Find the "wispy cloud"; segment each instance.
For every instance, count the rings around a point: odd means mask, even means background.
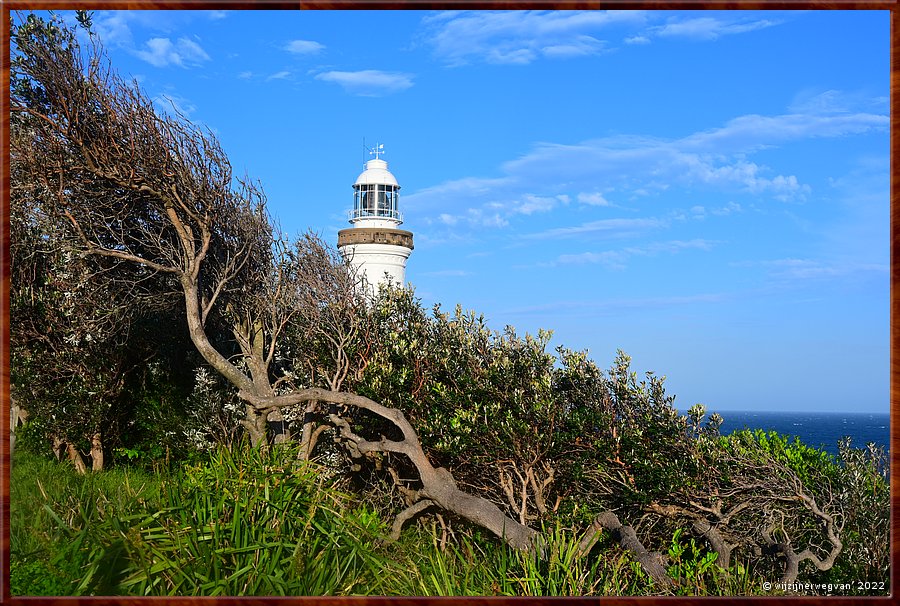
[[[413,192],[405,198],[406,208],[423,223],[477,227],[505,227],[515,218],[551,211],[574,201],[581,207],[621,208],[636,199],[666,195],[671,191],[697,190],[791,202],[806,200],[813,189],[799,177],[753,160],[752,155],[762,150],[813,139],[845,137],[886,130],[890,121],[886,114],[860,112],[820,112],[738,116],[719,127],[697,132],[678,139],[632,135],[620,135],[587,140],[576,144],[541,142],[520,157],[500,164],[497,177],[463,177]],[[738,200],[690,211],[694,217],[735,215],[745,209]],[[587,229],[601,230],[603,221],[574,227],[558,228],[533,237],[562,237]],[[631,221],[635,219],[611,219],[607,221]]]
[[[850,260],[835,260],[800,258],[784,258],[775,260],[733,262],[731,266],[744,268],[751,267],[761,267],[768,270],[770,278],[792,284],[798,281],[815,280],[842,277],[858,278],[863,273],[887,275],[889,271],[889,265],[885,263],[862,262]]]
[[[887,113],[888,109],[888,97],[874,97],[867,95],[860,91],[844,91],[831,89],[827,90],[806,89],[798,93],[794,98],[789,108],[792,113],[820,115],[831,114],[851,114],[871,112]]]
[[[185,117],[190,118],[192,114],[197,110],[196,105],[189,100],[176,94],[168,93],[153,96],[153,102],[164,112],[170,114],[179,114]]]
[[[768,146],[796,140],[812,138],[833,138],[879,130],[887,130],[890,118],[885,114],[862,112],[826,114],[807,112],[797,112],[773,116],[766,116],[754,114],[741,116],[730,121],[723,127],[701,132],[682,139],[678,146],[685,151],[724,151],[732,153],[743,152],[753,152]]]
[[[320,52],[326,47],[322,44],[314,41],[297,39],[289,42],[282,49],[291,53],[300,55],[311,54],[315,54]]]
[[[227,16],[227,11],[141,11],[113,10],[109,11],[96,11],[93,15],[93,29],[107,48],[120,48],[156,67],[178,66],[183,67],[195,67],[210,60],[210,56],[201,46],[198,41],[187,36],[176,36],[172,34],[197,19],[220,20]],[[132,27],[137,26],[155,34],[142,42],[136,42]]]
[[[731,15],[727,17],[717,16],[713,17],[708,16],[685,19],[678,17],[672,18],[664,25],[652,27],[650,31],[654,35],[662,37],[678,37],[702,40],[714,40],[724,36],[740,34],[778,25],[780,21],[768,19],[749,19],[741,17],[738,12],[738,16]]]
[[[719,303],[731,300],[735,295],[728,293],[700,293],[691,295],[678,295],[640,298],[618,298],[591,300],[567,300],[550,302],[545,304],[506,309],[501,312],[505,315],[549,315],[558,316],[563,313],[568,316],[579,315],[586,315],[595,316],[599,314],[635,310],[666,308],[690,305]]]
[[[290,77],[291,73],[290,71],[283,70],[270,75],[266,79],[267,81],[276,80],[286,79]]]
[[[696,205],[690,208],[690,212],[693,219],[705,219],[708,215],[719,216],[727,216],[740,213],[744,210],[742,206],[736,202],[730,201],[726,205],[718,207],[708,208],[701,205]]]
[[[633,219],[618,218],[593,221],[576,226],[549,229],[544,231],[525,235],[524,239],[550,239],[569,238],[583,235],[608,233],[620,237],[625,234],[632,235],[638,232],[664,227],[668,224],[662,220],[654,218],[639,218]]]
[[[889,120],[887,115],[863,113],[832,115],[790,114],[775,116],[748,115],[735,118],[722,127],[697,133],[675,140],[635,136],[617,136],[590,140],[577,144],[541,143],[521,158],[506,163],[501,167],[506,174],[557,183],[594,178],[609,184],[634,190],[636,185],[652,190],[674,183],[706,185],[723,189],[735,188],[753,193],[767,193],[786,199],[807,194],[809,189],[799,182],[796,176],[771,174],[772,169],[747,160],[746,156],[767,147],[806,139],[840,137],[887,129]]]
[[[521,199],[512,204],[493,203],[495,207],[504,209],[513,214],[519,214],[530,215],[536,213],[547,212],[555,208],[561,204],[568,204],[569,200],[568,196],[564,194],[553,196],[540,196],[532,194],[525,194]]]
[[[331,71],[318,74],[314,78],[324,81],[336,83],[349,93],[355,95],[376,97],[396,93],[407,89],[413,86],[412,75],[403,73],[387,72],[376,70],[363,70],[354,72],[342,71]]]
[[[456,11],[450,11],[427,17],[423,20],[425,31],[422,36],[423,42],[431,47],[436,58],[450,65],[461,65],[473,62],[483,62],[497,64],[528,64],[540,58],[564,58],[597,54],[606,51],[607,43],[595,35],[598,30],[621,24],[644,24],[646,17],[643,11]]]
[[[628,260],[637,256],[655,256],[662,253],[671,255],[687,250],[698,250],[709,251],[719,242],[703,239],[686,240],[674,240],[663,242],[655,242],[642,246],[627,247],[619,250],[609,250],[596,252],[592,251],[580,253],[559,255],[550,265],[563,265],[602,264],[610,269],[621,270],[625,268]]]
[[[173,42],[168,38],[153,38],[147,41],[144,49],[135,51],[136,56],[156,67],[165,67],[169,65],[175,65],[181,67],[197,66],[211,58],[195,41],[182,37]]]
[[[592,206],[610,206],[611,204],[604,196],[602,193],[598,192],[588,193],[582,192],[576,195],[577,202]]]
[[[420,274],[424,276],[437,277],[464,277],[472,275],[472,271],[457,269],[449,269],[447,270],[442,270],[427,272]]]
[[[540,59],[556,59],[601,54],[614,48],[609,39],[622,40],[626,46],[650,44],[653,38],[683,39],[708,41],[728,36],[746,33],[778,25],[782,21],[772,18],[749,18],[731,12],[698,17],[668,16],[646,11],[448,11],[423,18],[424,31],[421,36],[422,43],[431,47],[436,58],[452,67],[481,62],[492,64],[528,64]]]

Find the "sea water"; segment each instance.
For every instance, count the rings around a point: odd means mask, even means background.
[[[838,440],[846,436],[851,437],[853,447],[864,448],[871,441],[888,449],[890,444],[890,415],[885,413],[805,412],[767,411],[719,411],[711,410],[707,413],[718,412],[724,419],[719,433],[728,434],[744,428],[765,430],[798,437],[804,444],[822,449],[833,454],[838,454]]]

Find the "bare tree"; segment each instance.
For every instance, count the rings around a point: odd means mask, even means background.
[[[236,387],[246,404],[245,426],[254,445],[265,443],[267,416],[284,407],[313,403],[365,410],[394,425],[399,438],[366,439],[352,432],[339,407],[327,411],[327,419],[354,453],[394,452],[406,455],[417,469],[423,485],[418,497],[483,526],[517,548],[529,548],[537,532],[504,515],[492,501],[460,491],[448,470],[431,466],[403,413],[352,393],[337,391],[351,369],[347,345],[355,329],[348,299],[346,265],[317,265],[330,273],[311,274],[304,264],[310,256],[291,256],[274,236],[265,211],[265,197],[254,183],[234,179],[230,165],[216,138],[177,115],[160,115],[136,85],[126,84],[109,66],[96,41],[85,58],[73,32],[57,22],[46,24],[29,15],[16,31],[12,79],[13,144],[10,151],[24,181],[42,186],[42,203],[69,231],[73,248],[84,254],[130,264],[142,271],[169,275],[182,292],[190,338],[206,362]],[[319,336],[331,341],[334,365],[326,373],[329,389],[310,387],[278,393],[277,386],[290,384],[289,375],[273,376],[279,339],[297,314],[313,320],[324,314],[331,316],[329,327],[342,329]],[[212,343],[206,329],[212,321],[227,322],[238,346],[238,356],[226,355]]]

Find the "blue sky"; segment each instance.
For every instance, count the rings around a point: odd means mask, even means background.
[[[94,13],[94,24],[120,73],[133,77],[161,107],[175,106],[219,136],[237,172],[261,181],[273,214],[289,234],[312,229],[334,243],[352,203],[352,185],[366,158],[362,142],[385,144],[387,162],[402,186],[400,206],[416,242],[406,274],[425,304],[476,309],[498,330],[510,324],[522,333],[552,328],[555,344],[586,350],[605,368],[620,347],[634,358],[635,370],[663,373],[680,409],[700,401],[712,409],[887,411],[889,399],[889,15],[888,11],[584,12],[349,12],[137,11]]]

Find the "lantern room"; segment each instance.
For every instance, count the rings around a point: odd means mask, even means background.
[[[354,192],[354,203],[349,215],[350,222],[355,224],[362,221],[373,226],[390,226],[402,224],[402,216],[399,210],[399,193],[400,187],[396,179],[388,169],[386,161],[376,158],[367,162],[365,170],[360,174],[353,186]]]

